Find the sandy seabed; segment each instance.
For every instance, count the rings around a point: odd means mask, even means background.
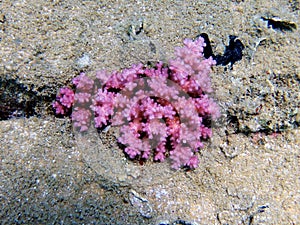
[[[15,106],[18,112],[16,116],[0,121],[0,224],[300,224],[300,178],[299,85],[300,77],[299,14],[300,4],[298,0],[282,1],[154,1],[44,1],[40,0],[16,1],[1,0],[0,5],[0,73],[1,113],[5,113]],[[200,152],[200,167],[193,171],[171,171],[166,163],[156,164],[149,162],[142,166],[128,160],[118,151],[113,130],[109,131],[97,146],[97,135],[84,142],[75,135],[69,118],[55,118],[51,108],[51,102],[59,88],[70,83],[71,79],[83,71],[92,77],[98,69],[119,70],[135,63],[161,60],[165,62],[172,57],[174,46],[181,46],[183,38],[193,38],[203,32],[209,35],[214,52],[220,55],[228,43],[230,35],[236,35],[245,46],[243,59],[233,65],[233,70],[226,66],[214,67],[211,75],[216,97],[222,110],[222,117],[213,128],[214,136]],[[272,29],[263,18],[274,20],[286,25],[287,29]]]

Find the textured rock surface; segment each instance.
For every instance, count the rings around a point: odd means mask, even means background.
[[[38,114],[38,116],[0,121],[0,219],[5,224],[17,223],[44,224],[56,223],[75,224],[87,223],[96,224],[158,224],[184,221],[197,224],[300,224],[299,140],[300,102],[299,88],[300,74],[299,28],[287,32],[268,28],[266,22],[260,19],[278,17],[283,21],[294,23],[299,26],[299,1],[231,1],[196,3],[169,1],[163,3],[127,1],[121,3],[85,1],[53,1],[31,0],[27,1],[0,1],[0,84],[1,102],[1,114],[17,110],[16,116]],[[58,88],[66,84],[82,70],[92,77],[95,70],[105,68],[109,70],[124,68],[134,63],[169,59],[174,46],[179,46],[184,38],[193,37],[202,32],[208,33],[215,53],[222,53],[228,42],[228,35],[237,35],[245,46],[244,58],[233,66],[232,70],[215,66],[212,76],[217,98],[223,110],[223,116],[214,129],[214,137],[200,153],[200,167],[194,171],[170,171],[167,164],[139,165],[127,160],[123,155],[117,153],[120,160],[109,161],[112,153],[103,150],[118,150],[110,130],[95,149],[102,154],[97,166],[82,153],[93,152],[94,143],[88,142],[79,144],[68,119],[58,119],[53,116],[50,105]],[[121,171],[123,164],[130,164],[131,171]],[[13,87],[12,80],[18,88]]]

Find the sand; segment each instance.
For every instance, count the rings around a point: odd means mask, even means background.
[[[11,117],[0,121],[0,224],[300,224],[299,142],[300,138],[299,82],[300,78],[299,15],[300,4],[298,0],[282,1],[168,1],[44,1],[40,0],[14,1],[1,0],[0,5],[0,36],[1,114],[15,112]],[[193,38],[203,32],[209,35],[214,52],[220,55],[228,43],[230,35],[236,35],[245,46],[243,59],[234,64],[232,70],[227,65],[214,67],[211,76],[216,98],[222,110],[222,117],[214,124],[213,137],[200,152],[200,167],[193,171],[180,170],[176,171],[170,170],[168,163],[156,163],[148,162],[142,166],[125,158],[116,144],[113,128],[101,138],[94,133],[84,141],[74,132],[69,118],[56,118],[50,106],[59,88],[70,83],[71,79],[82,72],[93,78],[96,70],[103,69],[110,71],[125,68],[135,63],[161,60],[165,62],[172,57],[174,47],[181,46],[183,38]],[[293,28],[289,30],[272,29],[263,18],[276,20]]]

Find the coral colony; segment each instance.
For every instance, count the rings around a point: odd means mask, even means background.
[[[204,58],[203,51],[205,44],[203,37],[199,37],[195,40],[188,39],[184,40],[184,47],[175,49],[175,58],[169,61],[168,66],[159,61],[155,66],[139,64],[135,65],[120,72],[116,71],[109,73],[105,71],[98,71],[94,80],[82,73],[72,80],[76,91],[68,87],[61,88],[53,104],[56,114],[66,115],[70,114],[75,128],[84,133],[91,126],[101,129],[109,125],[120,127],[120,134],[118,141],[124,148],[124,152],[132,159],[147,160],[150,156],[155,161],[164,161],[168,156],[171,160],[172,168],[177,169],[181,167],[197,168],[199,161],[196,153],[203,145],[202,140],[212,137],[212,132],[209,126],[211,121],[216,119],[220,116],[218,105],[208,95],[212,90],[209,74],[215,62],[212,57]]]

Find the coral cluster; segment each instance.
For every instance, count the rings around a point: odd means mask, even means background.
[[[154,161],[164,161],[168,156],[171,160],[172,166],[175,169],[185,166],[192,168],[196,168],[199,162],[196,153],[203,145],[202,140],[211,137],[212,133],[209,122],[219,117],[219,109],[216,103],[208,95],[212,90],[209,74],[212,66],[216,63],[211,57],[207,59],[203,57],[204,39],[200,37],[194,41],[190,39],[184,40],[184,47],[178,47],[175,51],[175,58],[169,61],[168,65],[159,62],[153,67],[138,64],[119,72],[97,71],[95,81],[82,73],[72,80],[76,90],[67,87],[61,88],[53,105],[57,114],[65,115],[73,106],[71,117],[75,127],[84,132],[92,125],[100,129],[108,125],[120,126],[120,136],[117,141],[124,146],[125,153],[132,159],[147,159],[152,156]]]

